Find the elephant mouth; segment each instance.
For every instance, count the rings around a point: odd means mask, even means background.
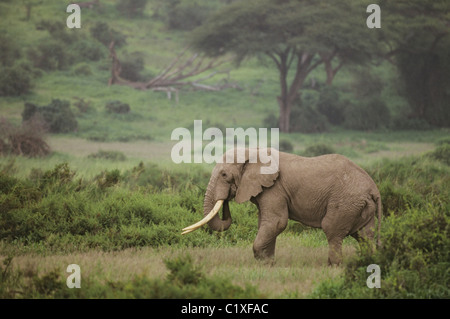
[[[189,226],[182,229],[182,235],[192,232],[206,224],[217,215],[221,208],[224,202],[224,200],[218,200],[215,205],[213,209],[200,221],[194,224]]]

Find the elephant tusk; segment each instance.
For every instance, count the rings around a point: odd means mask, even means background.
[[[214,207],[208,215],[207,215],[200,221],[190,226],[184,228],[182,234],[186,234],[195,230],[199,228],[210,221],[219,211],[223,204],[224,200],[218,200],[215,205]]]

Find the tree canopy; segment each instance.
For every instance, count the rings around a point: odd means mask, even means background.
[[[369,29],[366,24],[368,3],[355,0],[329,1],[289,0],[248,0],[236,2],[225,7],[194,31],[191,41],[195,48],[215,57],[231,53],[235,54],[238,62],[248,57],[266,55],[272,60],[279,72],[280,94],[277,98],[280,113],[279,124],[281,132],[289,132],[289,120],[293,103],[298,103],[305,80],[312,70],[323,64],[326,75],[326,84],[331,85],[338,71],[345,65],[353,63],[365,64],[376,59],[388,59],[397,65],[403,85],[403,90],[416,115],[421,116],[429,115],[428,121],[433,124],[448,123],[449,118],[439,122],[440,116],[432,118],[429,111],[433,107],[442,109],[448,104],[449,72],[449,2],[444,0],[432,1],[413,0],[381,1],[382,15],[382,29]]]
[[[345,63],[365,63],[380,49],[376,44],[374,33],[366,27],[365,6],[353,0],[336,1],[278,0],[249,0],[251,1],[236,2],[220,11],[194,32],[192,42],[194,46],[211,56],[218,56],[230,53],[236,54],[238,62],[250,56],[267,55],[276,66],[280,75],[280,94],[277,98],[280,109],[280,131],[289,132],[289,119],[292,106],[299,97],[304,82],[310,72],[323,63],[327,74],[327,83],[331,84],[335,75]],[[295,75],[288,76],[291,69]]]

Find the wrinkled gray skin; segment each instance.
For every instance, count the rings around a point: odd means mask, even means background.
[[[253,245],[255,259],[274,260],[276,238],[286,228],[289,218],[311,227],[322,228],[326,235],[329,245],[328,264],[340,264],[342,260],[341,248],[344,237],[351,235],[361,243],[368,243],[372,247],[375,225],[375,214],[378,209],[379,222],[381,214],[381,199],[379,191],[371,178],[365,171],[343,156],[335,154],[309,158],[279,152],[279,170],[273,174],[260,174],[260,167],[265,164],[248,162],[248,151],[245,163],[229,163],[217,164],[213,170],[204,199],[204,214],[208,215],[217,200],[224,200],[222,220],[217,214],[208,224],[214,231],[224,231],[231,226],[231,215],[229,210],[228,201],[234,199],[238,204],[249,200],[258,207],[258,232]]]

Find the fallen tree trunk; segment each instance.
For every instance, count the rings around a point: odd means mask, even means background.
[[[238,84],[228,82],[230,70],[219,71],[215,70],[206,76],[198,78],[194,78],[208,71],[213,70],[233,59],[207,59],[196,53],[186,59],[186,53],[188,48],[184,49],[167,67],[155,77],[147,81],[132,81],[125,79],[120,76],[121,70],[121,64],[115,51],[114,41],[109,44],[110,57],[112,62],[111,71],[111,77],[108,82],[108,85],[123,85],[132,87],[141,90],[165,91],[170,100],[174,92],[178,103],[178,90],[182,87],[189,86],[197,90],[218,91],[228,88],[243,90]],[[228,74],[227,79],[222,79],[222,81],[215,85],[200,83],[211,78],[218,74],[224,73]]]

